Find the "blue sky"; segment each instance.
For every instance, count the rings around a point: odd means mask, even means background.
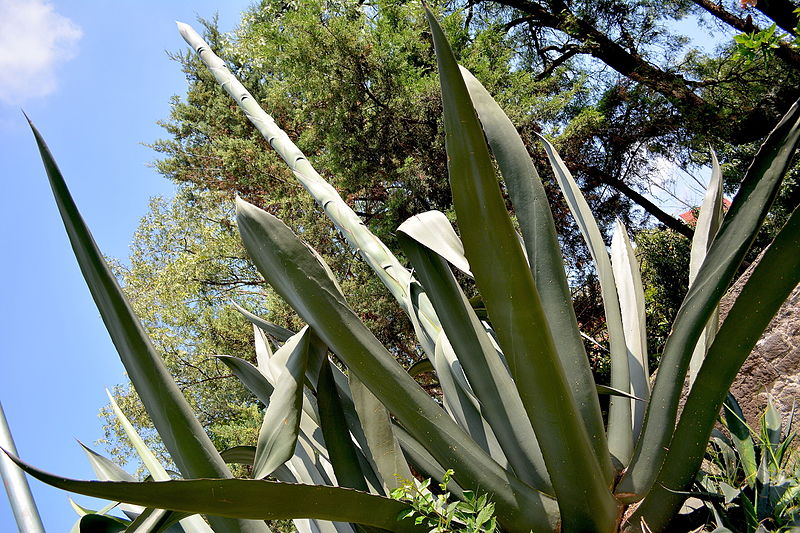
[[[156,154],[141,144],[163,136],[155,121],[168,117],[170,96],[184,94],[186,84],[178,64],[168,59],[165,52],[186,48],[174,25],[175,19],[194,24],[198,16],[209,18],[218,11],[222,30],[231,31],[250,1],[172,0],[168,2],[0,0],[0,177],[3,181],[0,197],[0,278],[3,284],[0,323],[1,350],[0,397],[21,457],[51,472],[86,479],[94,477],[76,438],[90,445],[103,436],[97,410],[107,402],[104,389],[124,381],[123,370],[76,265],[52,199],[35,144],[20,109],[24,109],[43,134],[55,156],[79,206],[104,254],[127,258],[130,239],[152,195],[170,194],[173,186],[148,166]],[[47,531],[68,531],[76,518],[67,501],[67,494],[32,480],[31,485]],[[15,531],[15,525],[5,493],[0,495],[0,531]]]

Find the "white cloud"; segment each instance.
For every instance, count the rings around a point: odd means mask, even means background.
[[[57,88],[56,72],[61,63],[74,57],[77,52],[77,44],[82,35],[81,29],[71,20],[55,12],[53,5],[43,0],[0,0],[0,101],[15,105],[31,99],[46,96]]]

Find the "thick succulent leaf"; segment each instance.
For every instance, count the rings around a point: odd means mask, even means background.
[[[78,504],[71,498],[69,498],[70,505],[76,513],[80,516],[84,516],[88,514],[99,514],[104,515],[108,513],[113,509],[118,506],[118,502],[112,502],[108,504],[104,507],[97,511],[92,510],[84,507]]]
[[[611,480],[613,473],[608,452],[604,426],[599,403],[593,392],[594,380],[580,336],[563,265],[563,259],[546,193],[528,152],[511,121],[479,81],[466,69],[461,66],[461,72],[490,147],[501,172],[518,220],[531,270],[554,338],[559,339],[556,348],[585,424],[593,443],[595,454]]]
[[[173,511],[154,508],[151,507],[142,512],[137,518],[133,520],[129,526],[125,529],[126,533],[155,533],[160,531],[164,531],[168,528],[170,524],[175,522],[176,513]]]
[[[375,472],[379,474],[385,495],[409,481],[413,478],[393,431],[389,413],[381,402],[355,375],[350,375],[350,388],[354,404],[368,443],[368,449],[363,450],[372,465]]]
[[[128,481],[132,482],[137,480],[135,478],[115,463],[109,459],[96,452],[78,440],[88,458],[93,470],[98,478],[103,481]]]
[[[464,254],[463,244],[445,215],[439,211],[433,210],[410,217],[398,227],[398,231],[402,232],[439,255],[468,275],[472,276],[467,259]]]
[[[757,477],[765,487],[759,494],[759,498],[769,500],[771,487],[770,479],[776,475],[778,471],[780,463],[781,445],[781,430],[782,422],[780,414],[775,407],[771,399],[772,398],[768,398],[767,407],[763,413],[760,422],[761,430],[762,452]],[[764,507],[758,506],[765,509],[768,504],[766,500]]]
[[[230,479],[177,480],[145,483],[86,481],[60,477],[37,469],[10,455],[13,460],[30,475],[47,484],[68,491],[95,497],[129,502],[147,507],[158,506],[180,512],[206,514],[214,516],[255,520],[279,520],[305,517],[362,524],[398,533],[425,533],[427,528],[415,525],[411,520],[397,520],[397,515],[407,508],[406,504],[395,500],[345,488],[326,486],[313,486],[262,480]]]
[[[265,405],[269,405],[271,396],[274,390],[273,386],[260,370],[249,362],[234,356],[218,355],[214,357],[226,365],[247,389],[252,393]]]
[[[612,529],[617,515],[616,504],[608,488],[606,472],[601,468],[561,364],[533,278],[502,198],[484,135],[452,52],[441,29],[430,11],[425,10],[433,36],[442,91],[449,176],[458,223],[465,251],[520,396],[536,433],[561,510],[563,525],[566,530],[595,529],[606,531]],[[502,275],[497,275],[498,264],[504,269]]]
[[[2,454],[0,458],[0,475],[17,525],[20,531],[35,533],[44,533],[44,528],[29,486],[24,474],[9,458]],[[8,423],[1,403],[0,406],[0,447],[7,449],[13,453],[17,453]]]
[[[760,336],[784,301],[800,282],[800,229],[800,211],[796,209],[754,269],[729,312],[708,352],[702,367],[688,396],[663,465],[652,489],[637,511],[651,523],[663,528],[679,506],[675,493],[689,486],[701,464],[708,440],[728,391],[739,370]]]
[[[343,300],[314,256],[288,227],[270,214],[239,200],[237,217],[243,241],[258,269],[276,291],[291,305],[322,340],[380,400],[408,431],[423,443],[437,460],[455,470],[462,484],[481,488],[494,495],[498,517],[505,526],[515,532],[528,533],[532,526],[551,527],[553,515],[544,509],[552,509],[550,502],[502,469],[450,419],[444,411],[406,372],[363,324]]]
[[[691,286],[702,264],[708,250],[722,222],[723,216],[723,192],[722,173],[716,155],[712,149],[711,153],[712,165],[712,175],[698,216],[690,253],[689,282]],[[713,312],[703,333],[699,338],[691,357],[689,368],[690,385],[692,384],[701,366],[707,350],[713,339],[719,324],[719,314],[718,309]]]
[[[442,333],[437,340],[436,346],[435,359],[436,372],[442,392],[444,406],[449,413],[486,452],[504,468],[508,468],[508,462],[496,437],[489,424],[482,415],[480,402],[473,394],[461,370],[461,366],[446,335]],[[464,383],[459,383],[459,378],[463,379]]]
[[[266,334],[263,330],[254,324],[253,325],[254,347],[255,349],[257,366],[262,373],[268,373],[269,369],[269,360],[273,357],[273,352]]]
[[[125,531],[130,522],[113,517],[94,514],[89,514],[80,518],[78,524],[77,531],[81,533],[115,533]]]
[[[631,382],[628,351],[626,347],[624,329],[613,269],[602,234],[591,210],[576,182],[551,143],[545,137],[540,136],[562,193],[593,258],[600,283],[609,339],[611,368],[611,386],[617,389],[630,392]],[[632,411],[630,401],[620,397],[612,397],[610,404],[608,418],[608,445],[610,453],[623,465],[627,465],[633,452]]]
[[[226,365],[247,389],[252,393],[267,407],[270,403],[270,398],[274,391],[274,387],[261,370],[243,359],[234,356],[218,355],[213,357],[215,357]],[[301,419],[301,424],[310,421],[314,424],[318,425],[318,417],[314,405],[311,404],[309,395],[307,395],[303,404],[304,419],[307,415],[308,420]],[[271,370],[272,365],[264,365]]]
[[[431,361],[427,359],[422,359],[409,367],[408,372],[412,377],[416,377],[422,374],[435,371],[433,365]]]
[[[518,477],[535,488],[547,493],[553,493],[546,467],[527,413],[508,370],[498,355],[490,338],[458,284],[444,258],[405,233],[401,226],[398,236],[400,242],[440,319],[449,344],[455,353],[481,409],[477,420],[464,419],[459,422],[474,422],[468,428],[478,431],[482,428],[481,414],[486,419],[497,438],[505,457]],[[459,384],[456,364],[442,360],[441,354],[436,353],[435,363],[440,380],[450,394],[451,407],[458,408],[460,395],[470,394],[465,383]],[[489,442],[484,434],[484,440],[475,440],[489,451]],[[449,387],[451,380],[456,387],[460,385],[461,391]],[[437,339],[437,351],[443,346],[443,341]]]
[[[160,531],[169,525],[179,520],[183,531],[187,533],[211,533],[211,529],[205,521],[198,515],[188,516],[173,516],[173,513],[161,511],[158,517],[152,516],[154,510],[124,503],[118,506],[127,513],[140,515],[125,531]],[[163,468],[124,415],[110,393],[106,390],[113,410],[136,452],[145,466],[151,473],[152,479],[163,481],[171,479],[169,473]],[[96,474],[101,480],[110,481],[124,481],[135,482],[135,478],[114,463],[79,442],[84,449]],[[113,502],[96,513],[101,515],[105,514],[118,504]],[[80,509],[85,514],[90,514],[71,501],[73,508]]]
[[[121,481],[132,482],[137,481],[135,478],[111,460],[101,455],[79,441],[78,442],[88,457],[93,470],[98,478],[103,481]],[[120,508],[124,511],[138,514],[144,511],[142,507],[125,504],[121,504]]]
[[[597,384],[595,387],[598,394],[602,395],[606,395],[617,396],[627,398],[639,402],[646,402],[648,401],[644,398],[639,397],[627,392],[616,389],[612,387]]]
[[[672,435],[682,388],[694,347],[752,243],[777,193],[800,140],[800,105],[796,102],[764,142],[748,170],[737,194],[675,319],[660,362],[658,376],[652,389],[651,404],[659,407],[649,410],[631,465],[618,486],[621,492],[632,494],[631,498],[638,498],[647,493],[655,479]],[[724,395],[714,404],[721,405]],[[765,298],[771,298],[772,294],[765,294]],[[725,361],[724,366],[733,365]]]
[[[780,414],[773,403],[771,398],[768,398],[768,404],[763,416],[762,428],[765,432],[766,439],[763,440],[768,443],[774,454],[780,444],[781,440],[781,430],[782,422]]]
[[[183,474],[188,477],[231,477],[230,473],[175,383],[140,322],[133,312],[116,279],[106,263],[79,211],[48,148],[36,128],[31,124],[59,211],[82,273],[127,373],[168,451]],[[213,518],[213,527],[221,533],[228,531],[266,531],[266,526],[257,522],[249,523]]]
[[[233,301],[232,304],[248,321],[279,341],[284,342],[296,333],[295,332],[271,323],[252,313],[240,306]]]
[[[750,428],[746,422],[743,411],[733,395],[729,393],[726,397],[724,404],[723,413],[727,428],[731,436],[733,443],[737,450],[739,458],[745,477],[747,484],[754,484],[757,471],[755,448]]]
[[[409,310],[409,317],[420,348],[431,364],[435,356],[435,341],[441,331],[441,326],[430,302],[422,286],[416,279],[412,279],[409,284],[406,290],[409,295],[407,305],[406,305]]]
[[[296,335],[287,341],[282,349],[292,348],[285,365],[284,370],[278,379],[265,414],[259,435],[253,469],[253,478],[258,479],[266,477],[276,468],[292,457],[300,428],[305,374],[308,361],[310,330],[307,325]]]
[[[331,368],[333,363],[325,361],[320,372],[317,393],[321,427],[329,455],[336,477],[339,486],[346,487],[368,492],[368,487],[361,469],[357,451],[349,431],[341,399],[338,393]]]
[[[625,227],[621,220],[617,219],[612,239],[611,252],[612,264],[624,329],[625,343],[628,354],[628,364],[630,375],[630,390],[632,394],[645,400],[649,398],[650,386],[646,332],[645,300],[638,261],[637,261]],[[642,402],[632,404],[633,438],[637,439],[642,426],[647,405]]]
[[[711,150],[712,174],[698,216],[691,248],[689,270],[689,284],[693,282],[720,227],[723,219],[723,191],[722,172],[715,152]]]
[[[231,463],[249,465],[253,464],[255,457],[255,446],[246,446],[236,446],[220,452],[221,457],[225,460],[226,463]]]
[[[150,473],[154,480],[159,481],[169,480],[170,476],[166,470],[160,463],[153,453],[151,452],[130,422],[124,414],[114,399],[112,394],[106,389],[112,410],[131,444],[144,465]],[[108,479],[118,481],[134,481],[131,479],[118,478],[120,479]]]

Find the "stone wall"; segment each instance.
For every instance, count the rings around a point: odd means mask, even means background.
[[[771,395],[775,406],[787,416],[796,400],[800,405],[800,285],[798,285],[770,323],[751,354],[745,362],[732,386],[731,391],[738,400],[751,427],[757,428],[759,416],[766,407],[768,395]],[[721,303],[721,316],[726,316],[734,299],[749,276],[748,270],[735,284]]]

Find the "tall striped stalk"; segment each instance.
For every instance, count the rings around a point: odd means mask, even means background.
[[[0,455],[0,473],[10,504],[12,512],[21,533],[44,533],[44,528],[35,502],[32,495],[24,473],[7,455]],[[5,414],[1,403],[0,406],[0,447],[17,455],[17,452]]]

